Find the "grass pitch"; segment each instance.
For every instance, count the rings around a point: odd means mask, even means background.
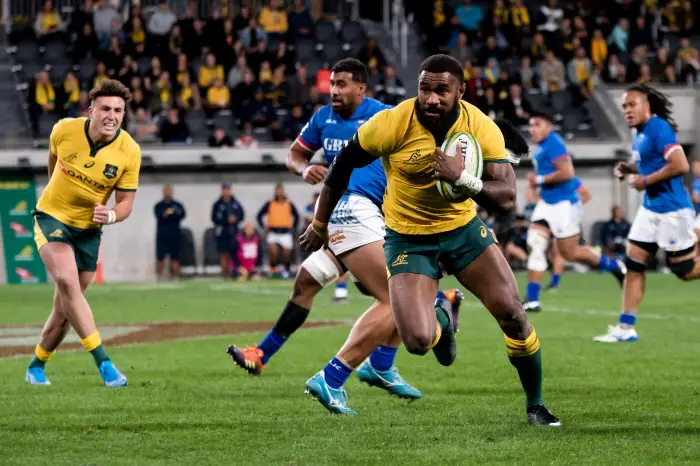
[[[422,391],[425,398],[409,404],[351,378],[346,385],[350,406],[360,414],[355,417],[334,417],[304,395],[304,382],[331,358],[347,336],[349,326],[300,330],[257,378],[246,375],[224,354],[227,343],[250,344],[260,341],[262,333],[106,348],[118,367],[129,377],[129,388],[109,389],[103,387],[91,358],[82,351],[59,351],[46,368],[52,387],[30,387],[23,380],[28,357],[0,359],[0,464],[100,465],[189,464],[403,464],[697,464],[700,454],[699,285],[681,283],[673,276],[651,275],[638,326],[641,341],[633,344],[597,345],[590,340],[616,319],[621,292],[609,275],[564,275],[561,291],[543,295],[544,312],[531,317],[542,343],[546,402],[566,426],[562,429],[535,429],[525,424],[524,399],[515,370],[509,365],[501,332],[486,311],[469,295],[461,315],[457,362],[450,368],[439,367],[431,353],[421,358],[400,351],[397,363],[403,376]],[[292,283],[275,281],[248,284],[204,283],[169,285],[104,285],[94,287],[87,293],[98,323],[274,321],[284,305]],[[0,287],[0,325],[41,325],[49,312],[52,294],[50,286]],[[331,305],[329,289],[318,297],[309,320],[353,319],[371,303],[353,289],[349,305]],[[455,285],[446,279],[442,287]]]

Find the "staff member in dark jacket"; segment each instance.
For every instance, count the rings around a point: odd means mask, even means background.
[[[235,259],[237,250],[236,238],[239,225],[244,219],[244,211],[241,205],[232,194],[230,184],[222,184],[221,196],[214,204],[212,210],[211,219],[215,226],[215,233],[217,241],[217,249],[220,259],[221,275],[224,280],[230,276],[230,260]]]
[[[295,207],[287,198],[283,186],[278,184],[275,189],[275,195],[273,200],[267,202],[258,212],[257,219],[260,226],[265,230],[271,271],[275,275],[278,271],[280,259],[284,266],[281,272],[281,277],[286,278],[290,277],[291,257],[294,246],[294,232],[296,231],[299,219],[299,214]]]
[[[186,212],[183,204],[173,199],[173,187],[169,184],[164,186],[163,191],[163,200],[157,203],[154,208],[154,213],[157,222],[156,245],[156,274],[159,281],[163,278],[164,261],[167,257],[170,261],[170,275],[172,280],[178,280],[180,276],[180,256],[182,244],[182,237],[180,223],[186,217]]]

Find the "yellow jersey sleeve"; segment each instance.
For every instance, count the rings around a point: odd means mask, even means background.
[[[54,124],[50,136],[50,151],[52,155],[58,156],[58,146],[62,139],[64,135],[66,123],[74,118],[66,118],[60,120]]]
[[[489,117],[479,110],[475,108],[472,117],[472,133],[481,146],[483,159],[485,163],[491,162],[504,163],[508,163],[503,135],[497,125]]]
[[[117,183],[116,189],[122,191],[136,191],[139,183],[139,175],[141,163],[141,154],[140,147],[134,141],[126,150],[128,151],[130,160],[124,172]]]
[[[395,123],[398,118],[394,115],[396,108],[381,111],[376,114],[359,128],[356,134],[356,139],[364,151],[378,158],[391,155],[395,150],[401,137],[398,130],[398,125]]]

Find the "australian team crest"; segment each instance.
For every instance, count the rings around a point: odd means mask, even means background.
[[[118,167],[110,164],[106,164],[103,173],[108,179],[112,179],[116,177],[118,171]]]

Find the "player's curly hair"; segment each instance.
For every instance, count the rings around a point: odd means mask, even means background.
[[[346,72],[351,74],[353,81],[364,84],[367,84],[369,79],[369,74],[366,65],[360,61],[354,58],[345,58],[340,60],[332,67],[331,71],[334,73]]]
[[[419,69],[419,73],[425,72],[434,73],[441,73],[448,72],[456,78],[460,84],[464,83],[464,73],[462,65],[457,59],[449,55],[443,54],[435,54],[425,59],[421,64]]]
[[[678,132],[678,127],[672,116],[672,110],[673,104],[667,96],[656,89],[646,84],[637,84],[627,88],[627,92],[638,92],[644,94],[649,104],[651,113],[654,114],[667,121],[672,128],[674,132]]]
[[[100,97],[120,97],[126,102],[130,101],[132,97],[130,90],[123,84],[116,80],[110,79],[101,82],[89,92],[89,99],[91,102]]]
[[[525,138],[515,126],[508,120],[500,118],[497,118],[493,120],[503,135],[507,154],[508,161],[517,166],[522,158],[526,158],[529,154],[529,147]]]

